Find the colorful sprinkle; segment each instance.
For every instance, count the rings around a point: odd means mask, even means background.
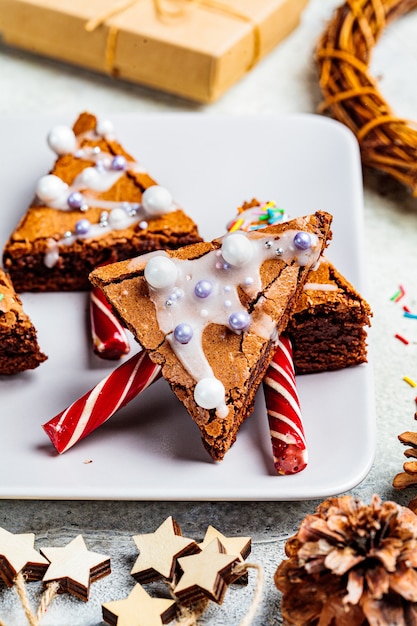
[[[407,376],[405,376],[404,375],[403,380],[412,387],[417,387],[417,384],[414,380]]]
[[[409,341],[401,335],[399,334],[395,334],[395,338],[399,339],[402,342],[407,345],[409,344]]]
[[[403,286],[401,285],[400,284],[398,291],[389,299],[392,301],[397,302],[402,299],[405,295],[405,290]]]
[[[403,310],[407,313],[411,313],[411,311],[408,306],[404,305],[403,306]]]
[[[229,231],[232,232],[237,231],[235,230],[240,230],[241,226],[243,225],[244,221],[243,219],[238,219],[232,223],[229,228]]]
[[[417,319],[417,315],[415,314],[410,313],[412,312],[405,311],[404,313],[404,317],[411,319]]]

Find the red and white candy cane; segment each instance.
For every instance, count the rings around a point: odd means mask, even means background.
[[[133,356],[118,367],[86,394],[42,426],[58,452],[63,453],[102,424],[160,377],[160,366],[153,363],[145,350]]]
[[[288,337],[284,336],[279,339],[278,346],[263,381],[263,386],[270,430],[275,468],[279,474],[287,475],[298,473],[306,467],[308,459],[307,447],[302,419],[299,399],[296,385],[291,342]]]
[[[90,326],[94,352],[103,359],[116,360],[127,354],[130,350],[130,346],[126,331],[117,319],[103,293],[99,288],[93,287],[90,293]]]

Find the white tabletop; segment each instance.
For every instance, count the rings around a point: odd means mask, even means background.
[[[17,499],[0,501],[0,525],[12,532],[35,532],[37,545],[63,545],[81,532],[91,549],[112,556],[113,574],[92,586],[90,601],[85,604],[64,595],[54,600],[41,624],[48,625],[94,626],[101,623],[101,603],[127,595],[133,585],[129,572],[137,553],[131,538],[133,534],[153,532],[170,514],[178,521],[185,535],[201,539],[210,523],[226,535],[252,536],[253,544],[250,560],[261,564],[265,571],[265,587],[261,606],[254,624],[260,626],[281,624],[278,593],[271,577],[282,558],[285,539],[294,532],[305,515],[315,510],[317,502],[202,502],[22,501]],[[313,58],[314,46],[332,12],[340,3],[334,0],[311,0],[303,15],[300,27],[217,102],[207,106],[199,105],[135,85],[119,82],[23,52],[0,47],[0,115],[5,117],[19,113],[64,115],[67,120],[85,109],[109,117],[122,113],[198,111],[208,115],[216,114],[315,113],[320,100],[316,69]],[[390,298],[401,283],[407,289],[407,303],[417,311],[417,290],[415,276],[417,261],[417,201],[410,192],[384,176],[371,172],[364,172],[364,187],[367,290],[366,295],[374,314],[370,338],[377,421],[377,449],[374,464],[368,476],[350,492],[367,502],[374,493],[404,505],[415,495],[415,491],[397,492],[391,486],[405,459],[398,434],[415,428],[414,416],[417,391],[402,380],[405,375],[417,380],[417,322],[404,319]],[[383,93],[398,115],[413,119],[417,114],[417,92],[414,81],[417,52],[417,15],[415,11],[389,27],[375,49],[371,67]],[[200,623],[216,626],[239,623],[252,599],[255,577],[251,574],[249,587],[229,590],[222,607],[212,605]],[[9,626],[22,624],[23,616],[16,594],[0,585],[0,617]],[[393,336],[397,333],[407,334],[411,344],[405,345]],[[29,590],[34,603],[39,589],[35,583]]]

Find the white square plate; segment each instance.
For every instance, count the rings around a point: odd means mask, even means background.
[[[201,443],[198,430],[163,379],[156,383],[95,432],[59,457],[40,426],[73,402],[111,371],[114,365],[93,356],[88,331],[88,297],[86,293],[24,294],[22,300],[37,329],[40,347],[50,358],[38,368],[12,377],[0,377],[1,480],[0,497],[82,499],[294,500],[325,497],[351,489],[367,475],[373,461],[375,445],[374,400],[370,365],[365,365],[337,372],[297,377],[309,452],[309,467],[295,476],[278,476],[274,473],[267,420],[262,394],[258,393],[255,412],[242,427],[236,442],[222,463],[212,463]],[[129,114],[111,117],[120,141],[176,199],[199,225],[202,236],[207,239],[224,234],[226,222],[234,215],[236,207],[248,198],[273,199],[293,217],[322,209],[334,214],[333,237],[327,256],[360,291],[364,292],[362,177],[357,143],[349,131],[336,122],[314,115],[235,117],[193,114]],[[30,202],[37,179],[51,169],[54,157],[46,144],[46,134],[56,123],[72,124],[77,113],[67,119],[46,117],[7,117],[0,119],[3,158],[0,173],[3,213],[0,225],[1,248]]]

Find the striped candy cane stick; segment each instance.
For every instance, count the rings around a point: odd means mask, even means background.
[[[102,291],[98,287],[93,287],[90,293],[90,325],[94,352],[103,359],[116,360],[127,354],[131,350],[126,332],[113,312]]]
[[[113,415],[160,377],[160,366],[153,363],[150,359],[146,351],[141,351],[118,367],[86,394],[42,426],[58,452],[63,453],[109,419]]]
[[[307,449],[298,395],[296,386],[291,343],[288,337],[284,336],[279,339],[278,346],[273,359],[268,368],[266,375],[263,380],[263,386],[269,423],[275,468],[279,474],[285,475],[298,473],[307,466]]]

